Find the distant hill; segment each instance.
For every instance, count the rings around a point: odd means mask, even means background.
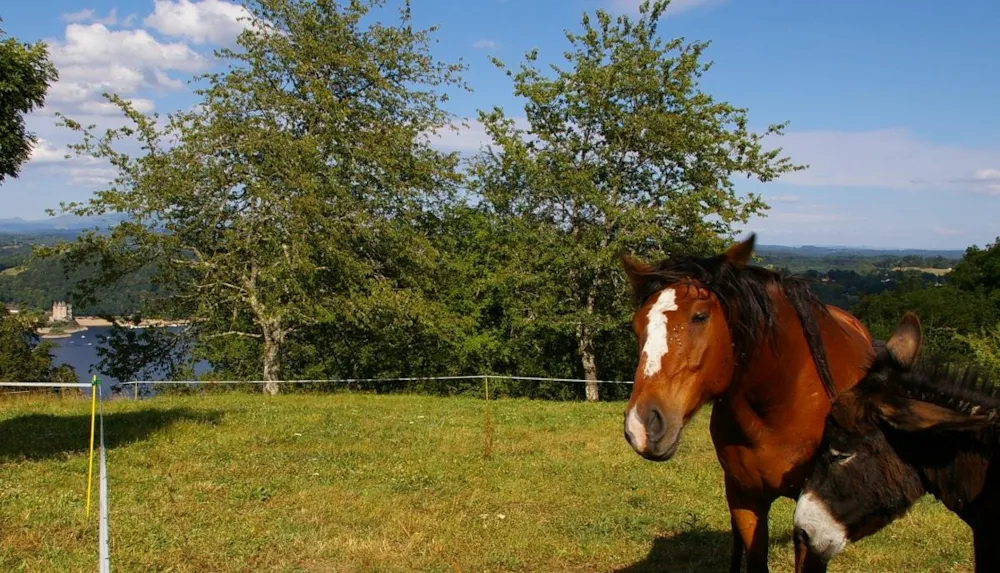
[[[767,254],[796,255],[808,257],[856,256],[865,257],[896,256],[944,257],[943,258],[959,260],[965,254],[965,250],[897,249],[880,249],[865,247],[835,246],[814,246],[810,245],[800,246],[760,245],[754,250],[762,256]]]
[[[960,259],[964,254],[964,250],[891,249],[880,249],[865,247],[835,246],[811,246],[757,245],[756,252],[761,255],[787,255],[821,258],[843,256],[875,257],[880,256],[900,256],[943,257],[949,259]],[[66,215],[36,220],[27,220],[20,218],[0,219],[0,234],[42,234],[46,235],[59,234],[75,235],[81,231],[99,226],[108,226],[123,220],[126,216],[119,214],[109,214],[104,216],[82,217]]]
[[[108,215],[89,217],[79,217],[71,215],[66,215],[37,220],[27,220],[20,218],[0,219],[0,234],[61,234],[74,235],[84,230],[96,227],[108,227],[124,219],[120,214],[108,214]]]

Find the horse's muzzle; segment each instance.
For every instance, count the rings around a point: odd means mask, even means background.
[[[636,452],[647,460],[656,461],[668,461],[675,453],[679,443],[679,438],[683,423],[681,419],[664,415],[656,406],[650,406],[642,416],[636,407],[631,408],[626,414],[624,424],[624,435],[626,440]]]

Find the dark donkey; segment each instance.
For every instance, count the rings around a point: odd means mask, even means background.
[[[796,571],[825,571],[826,563],[851,541],[857,541],[881,529],[902,515],[924,494],[930,492],[973,528],[976,572],[1000,572],[1000,471],[991,463],[998,448],[998,413],[1000,409],[1000,389],[972,370],[933,360],[916,362],[922,339],[918,316],[908,313],[858,385],[838,397],[826,422],[825,432],[813,471],[796,506],[794,521],[797,543]]]
[[[731,572],[739,573],[745,550],[748,572],[761,573],[768,571],[768,514],[773,501],[782,496],[796,499],[822,436],[823,422],[831,406],[831,396],[859,381],[874,353],[869,333],[853,316],[839,309],[822,305],[812,294],[806,281],[748,265],[754,242],[753,236],[716,257],[672,257],[652,267],[623,259],[639,308],[632,321],[640,352],[634,387],[625,412],[625,437],[637,453],[650,460],[665,461],[676,452],[682,428],[703,404],[713,402],[710,431],[723,470],[733,532]]]

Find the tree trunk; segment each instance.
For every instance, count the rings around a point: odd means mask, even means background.
[[[596,363],[591,336],[589,332],[586,328],[581,326],[579,336],[580,353],[586,381],[585,387],[586,391],[586,400],[590,402],[598,401],[599,397],[599,392],[597,380],[597,370]]]
[[[597,372],[596,359],[593,346],[593,336],[585,322],[581,321],[578,326],[577,331],[578,345],[586,382],[586,401],[591,402],[599,400],[599,392],[597,380]],[[585,309],[588,316],[592,315],[594,310],[596,293],[592,287],[588,294]]]
[[[279,386],[277,382],[280,378],[280,353],[284,338],[284,334],[280,329],[266,324],[263,330],[263,379],[266,383],[264,384],[263,391],[271,396],[279,394]]]

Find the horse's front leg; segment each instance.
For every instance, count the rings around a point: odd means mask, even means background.
[[[734,536],[739,538],[745,551],[747,569],[747,573],[768,573],[768,515],[773,499],[761,499],[751,494],[746,494],[727,484],[727,498],[729,505]],[[730,567],[730,573],[740,573],[740,561],[736,556],[735,544],[736,540],[734,537],[734,554]]]
[[[744,551],[744,543],[742,538],[738,531],[735,521],[731,521],[732,542],[730,568],[729,569],[730,573],[741,573]]]

